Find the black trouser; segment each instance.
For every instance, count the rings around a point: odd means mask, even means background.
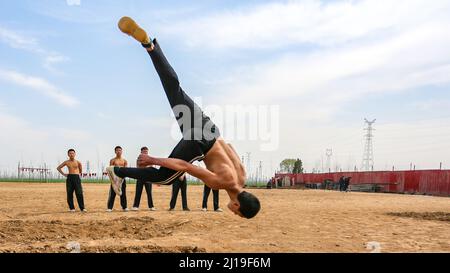
[[[74,203],[73,194],[75,191],[75,193],[80,210],[84,210],[85,209],[84,202],[83,191],[80,177],[79,175],[75,175],[69,174],[67,177],[66,182],[67,200],[70,210],[74,210],[75,208]]]
[[[206,209],[207,208],[208,200],[211,190],[212,189],[205,185],[204,188],[203,201],[202,208]],[[213,190],[213,200],[214,210],[215,210],[219,209],[219,190]]]
[[[124,179],[124,181],[121,188],[122,190],[122,194],[120,197],[120,201],[122,209],[126,209],[127,207],[126,187],[126,182]],[[115,191],[113,190],[112,186],[110,186],[109,195],[107,204],[107,208],[112,210],[114,206],[116,195]]]
[[[183,138],[174,149],[168,158],[177,158],[192,163],[195,161],[202,160],[220,136],[219,130],[203,112],[197,104],[185,93],[181,87],[176,73],[167,60],[162,51],[156,39],[154,41],[155,46],[154,50],[149,53],[155,68],[160,78],[167,97],[180,127]],[[115,174],[123,178],[128,177],[152,183],[170,185],[184,173],[161,167],[160,169],[152,168],[121,168],[115,167]]]
[[[344,187],[343,191],[348,191],[349,185],[350,185],[350,181],[345,181],[344,186]]]
[[[181,188],[182,206],[184,210],[188,210],[187,197],[187,179],[186,177],[182,180],[178,179],[173,183],[172,187],[172,197],[170,203],[170,208],[173,209],[175,208],[179,191]]]
[[[149,208],[153,208],[154,207],[153,203],[152,194],[152,184],[150,183],[146,183],[141,180],[138,180],[136,184],[136,190],[133,208],[139,208],[141,199],[142,191],[143,193],[143,191],[144,186],[147,194],[148,206]]]
[[[341,177],[343,178],[340,178],[339,183],[339,191],[342,191],[340,192],[344,191],[345,183],[345,178]]]

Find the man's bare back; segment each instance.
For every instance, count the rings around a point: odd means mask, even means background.
[[[231,145],[226,143],[222,138],[218,138],[212,147],[205,156],[204,161],[206,168],[199,167],[183,160],[172,158],[155,158],[142,153],[138,159],[138,165],[154,165],[163,167],[182,172],[186,172],[193,176],[198,178],[204,182],[209,188],[216,190],[223,189],[230,193],[238,195],[244,187],[246,176],[244,167],[241,163],[237,154],[234,150]]]

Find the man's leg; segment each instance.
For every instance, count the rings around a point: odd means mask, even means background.
[[[116,194],[111,185],[109,192],[107,206],[108,209],[111,210],[113,209],[115,200]]]
[[[126,177],[145,181],[147,183],[152,183],[166,185],[170,185],[180,177],[184,172],[178,172],[167,168],[161,167],[160,169],[152,168],[123,168],[115,167],[114,172],[118,177],[122,178],[126,178]],[[188,162],[192,163],[195,161],[202,160],[204,156],[203,155],[198,145],[193,141],[181,140],[169,156],[169,158],[174,158],[181,159]]]
[[[156,39],[153,42],[154,46],[153,50],[149,49],[147,50],[150,56],[161,81],[167,97],[178,122],[184,139],[177,146],[169,157],[183,160],[192,163],[203,158],[215,143],[216,139],[220,137],[220,133],[218,129],[202,111],[198,105],[181,89],[177,74],[171,66],[164,55]],[[146,180],[146,182],[170,185],[175,179],[183,174],[166,168],[157,169],[153,168],[138,169],[130,168],[119,168],[115,167],[113,173],[119,177],[123,178],[127,177]],[[124,16],[119,23],[119,28],[125,33],[132,36],[137,40],[141,42],[144,47],[148,48],[152,48],[152,44],[148,42],[145,31],[138,27],[134,21]]]
[[[67,177],[66,181],[66,185],[67,201],[68,205],[70,210],[74,210],[75,209],[73,195],[74,191],[73,182],[70,178],[71,177]]]
[[[141,197],[144,185],[144,182],[140,180],[137,180],[136,185],[136,189],[134,203],[133,207],[135,208],[139,208],[140,204]]]
[[[85,208],[84,201],[83,190],[81,180],[79,177],[76,177],[74,181],[75,185],[75,192],[78,204],[81,211],[83,211]]]
[[[205,185],[204,187],[203,202],[202,207],[203,209],[207,209],[208,200],[211,189],[210,187],[209,189],[209,187]]]
[[[215,211],[219,209],[219,190],[213,190],[213,201],[214,209]]]
[[[148,53],[160,78],[170,105],[180,126],[181,131],[185,140],[195,140],[205,155],[220,136],[219,130],[209,117],[205,115],[199,106],[185,93],[181,87],[177,74],[171,66],[165,56],[156,38],[153,42],[154,44],[154,49]]]
[[[172,187],[172,195],[170,205],[170,209],[175,209],[177,201],[177,199],[180,187],[180,182],[178,178],[173,184]]]
[[[201,110],[185,93],[181,88],[177,75],[167,60],[162,51],[157,40],[151,41],[145,30],[140,27],[134,20],[128,17],[122,17],[118,24],[119,27],[122,32],[132,37],[139,42],[146,48],[150,55],[157,72],[160,78],[170,104],[178,121],[185,140],[196,140],[201,147],[205,155],[213,145],[215,141],[220,135],[219,131],[214,124],[210,121],[209,117],[205,116]],[[181,120],[182,116],[186,119],[186,115],[193,121],[201,121],[188,124],[182,124],[187,122]],[[179,105],[187,107],[190,113],[187,113],[183,109],[180,114],[178,107]],[[195,139],[191,137],[195,135]],[[207,128],[207,130],[202,129]]]
[[[185,176],[185,178],[181,183],[180,187],[181,187],[182,205],[184,210],[188,210],[187,195],[187,179]]]
[[[152,195],[152,184],[150,183],[145,183],[144,186],[145,184],[145,189],[147,194],[148,208],[154,208],[153,200]]]
[[[126,189],[126,182],[125,180],[122,184],[122,195],[120,196],[121,206],[123,210],[127,209],[128,208],[127,204]]]

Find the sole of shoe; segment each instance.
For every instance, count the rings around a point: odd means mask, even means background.
[[[108,176],[110,180],[112,187],[114,191],[117,195],[121,196],[122,194],[120,190],[120,187],[116,187],[114,178],[112,173],[113,171],[113,169],[108,168],[107,170]]]
[[[132,37],[139,42],[143,44],[148,44],[150,43],[150,39],[147,34],[146,31],[141,28],[132,18],[126,16],[121,18],[118,24],[120,30],[124,33]]]

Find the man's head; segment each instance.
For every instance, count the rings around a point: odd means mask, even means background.
[[[117,157],[121,157],[122,155],[123,149],[121,148],[123,147],[117,146],[115,148],[115,153]]]
[[[68,155],[71,160],[75,159],[76,153],[74,149],[69,149],[68,151]]]
[[[142,147],[141,150],[141,154],[145,154],[148,155],[149,154],[149,150],[148,147]]]
[[[237,202],[232,200],[229,201],[228,207],[232,212],[242,217],[249,219],[255,217],[260,210],[261,207],[258,198],[252,194],[245,191],[244,191],[237,195]]]

